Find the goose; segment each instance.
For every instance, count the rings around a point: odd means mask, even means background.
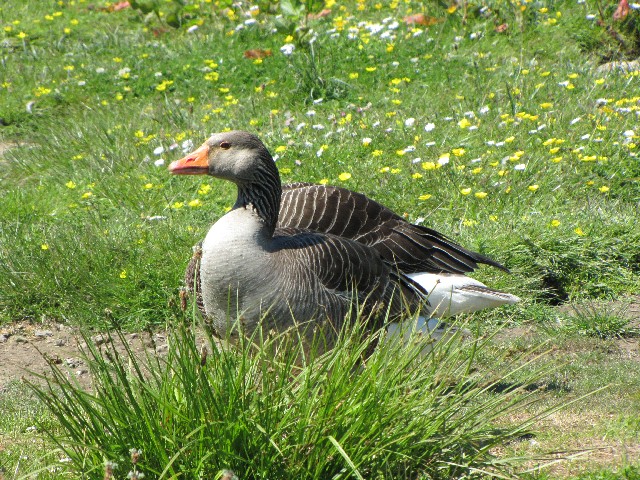
[[[508,271],[503,265],[488,257],[464,248],[433,229],[410,223],[387,208],[362,194],[336,186],[301,183],[282,185],[273,158],[258,137],[242,130],[213,134],[199,149],[168,166],[170,173],[180,175],[208,174],[237,184],[238,196],[234,207],[211,227],[203,242],[196,246],[185,275],[187,290],[196,290],[196,302],[205,319],[209,320],[218,336],[238,335],[239,330],[251,333],[264,316],[268,327],[280,329],[294,323],[309,323],[316,327],[325,323],[337,331],[355,304],[364,306],[365,317],[373,319],[371,326],[385,314],[396,320],[408,312],[427,309],[432,316],[443,317],[519,301],[519,297],[494,290],[465,275],[477,268],[480,262]],[[439,323],[422,320],[423,330],[430,331]],[[231,328],[229,318],[239,318],[239,328]]]

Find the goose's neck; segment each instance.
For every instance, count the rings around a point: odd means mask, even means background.
[[[252,209],[264,224],[269,235],[273,235],[276,225],[279,213],[282,191],[280,179],[275,163],[274,161],[263,163],[264,167],[259,169],[254,181],[247,183],[238,183],[238,196],[234,208],[247,208]]]

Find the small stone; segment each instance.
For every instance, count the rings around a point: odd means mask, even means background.
[[[74,358],[68,358],[64,361],[67,366],[71,368],[75,368],[79,366],[81,363],[82,362],[78,359]]]
[[[76,375],[79,376],[83,375],[89,372],[88,371],[87,369],[80,369],[76,371]]]
[[[137,333],[133,333],[131,334],[130,334],[129,338],[133,340],[133,339],[137,339],[139,336],[139,334]]]
[[[28,343],[28,339],[25,337],[20,335],[16,335],[13,337],[15,343]]]
[[[96,346],[99,346],[107,342],[107,337],[104,335],[97,335],[93,337],[92,336],[92,340]]]
[[[49,337],[53,336],[53,332],[50,330],[37,330],[34,332],[34,336],[38,338],[42,338]]]
[[[4,334],[0,334],[0,343],[6,343],[8,341],[9,337],[8,335]]]
[[[66,339],[62,338],[58,338],[60,339],[56,339],[53,344],[57,347],[61,347],[65,345],[66,345]]]

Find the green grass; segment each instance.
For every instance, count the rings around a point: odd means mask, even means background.
[[[94,392],[88,393],[56,367],[45,387],[33,385],[40,400],[59,421],[63,432],[56,426],[48,430],[55,444],[71,459],[70,470],[98,477],[109,460],[128,470],[127,453],[132,447],[143,452],[137,468],[153,478],[198,477],[214,478],[225,467],[246,478],[415,478],[450,478],[489,472],[510,474],[515,465],[495,458],[490,449],[523,436],[535,417],[499,427],[500,421],[540,400],[534,393],[538,381],[550,372],[542,365],[531,367],[536,348],[510,358],[490,377],[476,369],[476,356],[492,346],[488,339],[465,343],[459,334],[438,343],[426,357],[420,354],[428,339],[417,339],[408,349],[399,343],[384,343],[363,361],[372,341],[358,334],[359,328],[344,330],[336,348],[322,355],[305,350],[295,331],[263,339],[261,349],[248,342],[235,348],[223,347],[208,335],[197,339],[192,329],[171,327],[168,353],[160,358],[150,351],[145,359],[132,350],[121,356],[111,342],[100,349],[86,337]],[[543,417],[555,409],[551,406],[537,416]],[[518,374],[519,383],[509,383]]]
[[[640,179],[638,112],[639,74],[600,74],[595,67],[606,59],[632,58],[639,34],[637,9],[621,24],[610,21],[615,4],[603,6],[603,20],[622,35],[624,46],[586,15],[600,15],[597,4],[541,1],[521,9],[518,2],[487,1],[485,11],[470,5],[465,20],[463,7],[449,13],[437,3],[393,2],[335,3],[329,16],[308,20],[289,12],[281,19],[277,2],[258,2],[261,11],[249,14],[249,3],[229,9],[229,2],[157,2],[149,14],[133,8],[112,12],[105,1],[26,2],[10,0],[0,5],[0,142],[9,148],[0,153],[0,325],[19,320],[55,319],[80,327],[138,329],[182,321],[176,311],[177,293],[191,248],[235,200],[232,186],[214,180],[169,177],[165,165],[200,143],[212,132],[228,128],[254,130],[277,158],[284,182],[325,180],[365,193],[414,221],[420,221],[509,266],[513,275],[485,268],[475,274],[481,280],[524,298],[519,306],[473,316],[484,332],[498,325],[527,326],[558,347],[560,394],[571,400],[605,384],[620,385],[587,400],[600,423],[593,431],[569,427],[567,435],[637,437],[637,426],[626,406],[638,403],[637,362],[617,354],[616,340],[636,328],[607,309],[570,317],[556,309],[562,302],[607,301],[640,292],[640,232],[637,227]],[[405,25],[403,16],[420,12],[439,20],[429,27]],[[4,424],[13,445],[23,445],[22,429]],[[18,447],[0,454],[1,463],[16,467]],[[260,61],[243,57],[248,49],[272,50]],[[286,42],[296,45],[291,56],[279,51]],[[625,412],[612,420],[606,416],[610,407]],[[499,369],[489,354],[483,369]],[[382,25],[382,32],[369,33],[368,25]],[[549,433],[545,446],[559,448]],[[119,446],[119,456],[135,446]],[[511,348],[524,348],[516,337]],[[494,27],[508,24],[503,34]]]

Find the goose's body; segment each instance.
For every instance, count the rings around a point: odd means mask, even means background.
[[[442,288],[446,282],[438,281],[434,290],[426,280],[425,274],[451,274],[463,278],[481,262],[507,270],[489,258],[461,247],[434,230],[411,224],[385,207],[362,195],[342,188],[301,183],[282,186],[272,157],[259,139],[249,133],[236,131],[213,135],[202,147],[169,167],[174,174],[207,174],[232,181],[238,186],[238,198],[233,209],[214,224],[188,266],[186,276],[187,288],[195,286],[199,308],[221,337],[229,334],[232,321],[238,318],[242,329],[251,334],[263,316],[269,328],[285,328],[295,322],[338,329],[356,304],[371,321],[389,314],[393,320],[408,312],[424,311],[432,301],[429,295],[437,294],[436,314],[473,310],[469,301],[460,309],[452,308],[461,293],[454,289]],[[446,310],[442,305],[450,290],[453,294]],[[463,287],[463,296],[472,291]],[[517,298],[509,295],[508,303]]]

